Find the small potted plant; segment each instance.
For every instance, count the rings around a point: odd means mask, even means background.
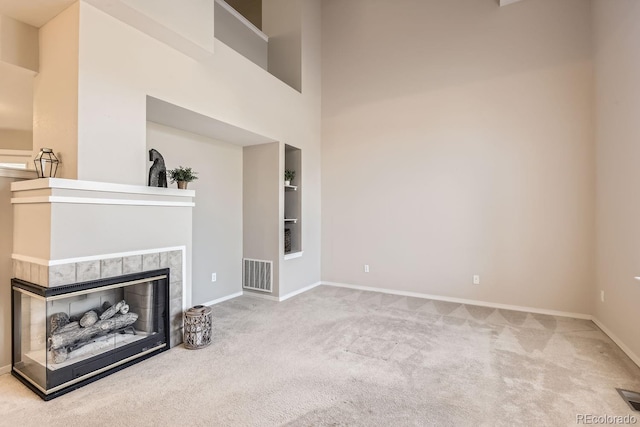
[[[285,170],[284,172],[284,176],[285,186],[287,186],[291,185],[291,181],[295,178],[296,172],[293,170]]]
[[[171,183],[177,182],[178,189],[186,189],[188,183],[198,179],[197,172],[193,171],[191,167],[184,167],[180,166],[176,168],[166,172],[168,172]]]

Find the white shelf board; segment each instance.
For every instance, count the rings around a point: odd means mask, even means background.
[[[285,185],[284,187],[285,189],[289,189],[295,191],[297,191],[297,188],[299,187],[292,185]]]
[[[296,252],[286,253],[284,256],[284,260],[287,260],[302,257],[303,253],[303,251],[300,251]]]
[[[297,219],[293,218],[286,218],[285,217],[284,222],[290,222],[297,223]]]

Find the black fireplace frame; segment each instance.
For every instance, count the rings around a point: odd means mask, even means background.
[[[11,308],[12,350],[12,375],[23,383],[45,401],[58,397],[165,351],[170,348],[170,310],[169,306],[170,288],[170,268],[164,268],[73,284],[48,288],[15,278],[11,280],[12,287]],[[16,310],[13,289],[18,288],[45,298],[75,292],[88,290],[121,283],[154,278],[160,276],[164,277],[153,280],[160,289],[154,292],[154,303],[161,311],[161,319],[158,333],[108,352],[94,356],[72,365],[57,372],[46,367],[47,377],[47,390],[50,380],[58,382],[62,378],[71,376],[65,383],[75,381],[55,391],[44,392],[15,369],[16,363],[15,356],[16,334],[20,334],[19,327],[16,323]],[[79,367],[87,367],[88,371],[76,369]],[[74,378],[89,376],[78,381]],[[96,371],[101,371],[95,374],[90,373]]]

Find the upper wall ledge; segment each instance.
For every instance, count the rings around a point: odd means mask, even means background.
[[[241,14],[238,12],[231,6],[223,0],[216,0],[214,1],[226,10],[240,22],[249,29],[253,32],[259,37],[266,42],[268,43],[269,37]]]
[[[506,6],[520,1],[522,0],[499,0],[499,6],[501,7]]]
[[[22,169],[16,168],[0,167],[0,177],[3,177],[19,179],[26,179],[30,180],[38,177],[36,173],[35,170]]]
[[[214,51],[214,1],[192,1],[182,2],[134,0],[84,0],[83,3],[87,3],[96,8],[183,53],[199,61],[204,62],[210,59]]]
[[[195,190],[183,190],[175,188],[164,188],[121,184],[67,179],[59,178],[45,178],[14,182],[11,185],[11,191],[14,192],[50,189],[81,190],[86,191],[93,191],[107,193],[121,193],[135,195],[142,195],[163,196],[193,198],[195,195]]]

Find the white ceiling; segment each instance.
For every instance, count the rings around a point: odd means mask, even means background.
[[[5,15],[35,27],[39,28],[76,1],[78,0],[0,0],[0,15]]]

